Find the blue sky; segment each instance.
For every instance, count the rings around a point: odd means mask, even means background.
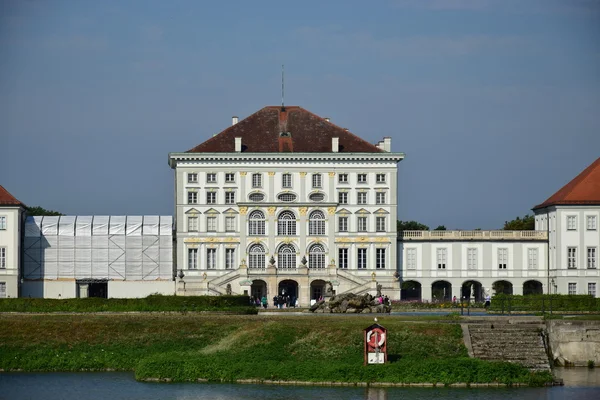
[[[504,221],[529,212],[600,156],[600,0],[503,0],[273,1],[4,1],[0,2],[0,184],[28,205],[39,205],[73,215],[173,214],[173,173],[167,165],[168,153],[188,150],[230,125],[232,114],[243,118],[264,106],[280,103],[281,63],[286,68],[286,104],[299,105],[373,142],[392,136],[392,150],[407,153],[399,168],[399,219],[415,219],[434,227],[440,224],[456,229],[500,229]]]

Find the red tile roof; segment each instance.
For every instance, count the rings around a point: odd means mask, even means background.
[[[0,185],[0,205],[12,205],[21,206],[25,207],[25,205],[8,192],[4,187]]]
[[[600,158],[599,158],[543,203],[534,207],[534,209],[544,208],[553,205],[600,205]]]
[[[235,152],[235,137],[242,137],[242,152],[266,152],[270,153],[285,152],[332,152],[332,137],[339,137],[339,152],[343,153],[356,152],[379,153],[384,151],[344,129],[298,106],[286,106],[284,110],[279,106],[267,106],[197,146],[187,151],[188,153],[219,152]]]

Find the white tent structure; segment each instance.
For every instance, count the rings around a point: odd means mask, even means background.
[[[38,216],[26,218],[23,247],[24,254],[22,296],[29,297],[63,298],[96,296],[103,297],[144,297],[153,293],[174,294],[172,216]]]

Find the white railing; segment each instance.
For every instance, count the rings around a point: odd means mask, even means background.
[[[466,231],[400,231],[399,238],[404,241],[411,240],[547,240],[548,236],[546,231],[519,231],[497,230],[491,231],[470,230]]]

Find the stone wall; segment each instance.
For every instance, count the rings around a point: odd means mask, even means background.
[[[596,366],[600,365],[600,321],[579,321],[557,320],[550,320],[546,322],[551,352],[551,357],[557,365],[587,366],[589,361],[593,361]]]

